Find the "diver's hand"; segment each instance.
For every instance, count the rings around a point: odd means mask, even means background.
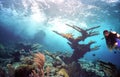
[[[117,38],[120,39],[120,34],[117,34]]]
[[[115,48],[118,44],[117,41],[114,45]]]
[[[115,49],[117,47],[118,43],[117,42],[115,43],[114,44],[112,48],[113,49]]]
[[[112,49],[114,48],[109,48],[110,51],[114,50]]]
[[[118,44],[117,42],[115,43],[114,44],[111,48],[110,46],[109,49],[111,52],[114,48],[115,50],[115,46],[116,48]]]

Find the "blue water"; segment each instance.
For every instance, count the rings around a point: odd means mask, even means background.
[[[101,27],[95,30],[100,31],[100,35],[92,37],[86,39],[83,43],[87,43],[91,40],[93,40],[97,41],[97,43],[91,46],[97,45],[101,45],[100,49],[98,50],[89,52],[84,55],[84,58],[88,60],[94,60],[99,59],[105,61],[111,62],[116,65],[120,66],[120,53],[118,53],[114,54],[114,51],[109,51],[106,45],[105,40],[106,39],[100,40],[104,37],[102,31],[105,30],[112,30],[117,32],[120,33],[120,10],[119,5],[120,7],[120,1],[118,0],[91,0],[93,1],[87,0],[0,0],[0,42],[5,44],[8,43],[22,41],[29,43],[27,42],[36,42],[42,44],[44,48],[53,52],[60,51],[71,53],[73,51],[67,43],[68,41],[64,38],[54,33],[53,30],[60,32],[67,33],[73,33],[75,36],[80,35],[76,31],[72,29],[67,27],[65,24],[77,25],[78,26],[85,29],[95,26],[100,25]],[[96,56],[92,56],[92,54],[96,54]],[[39,32],[38,36],[36,34]],[[116,51],[119,52],[120,52],[120,51]]]

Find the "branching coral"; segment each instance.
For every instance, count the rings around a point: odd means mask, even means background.
[[[56,31],[52,31],[54,32],[64,37],[64,38],[73,39],[73,34],[71,33],[59,33]]]
[[[99,49],[100,46],[97,46],[93,48],[90,48],[90,45],[96,43],[94,41],[90,42],[87,44],[81,44],[78,42],[83,41],[87,38],[92,36],[99,35],[98,31],[94,31],[92,30],[98,28],[101,26],[97,26],[87,29],[86,30],[74,25],[65,24],[68,26],[72,28],[81,33],[81,35],[75,38],[74,39],[73,34],[69,33],[60,33],[56,31],[52,31],[59,35],[63,37],[64,38],[66,38],[69,42],[68,43],[73,50],[74,48],[74,51],[71,57],[70,58],[69,62],[77,61],[79,59],[84,56],[85,53],[92,50],[96,50]]]

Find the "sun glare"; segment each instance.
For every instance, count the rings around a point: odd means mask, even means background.
[[[68,32],[69,30],[67,26],[65,24],[57,23],[57,25],[53,26],[52,29],[53,30],[64,33]]]
[[[51,2],[58,4],[62,3],[66,0],[48,0]]]
[[[31,17],[33,21],[38,22],[44,22],[45,20],[45,16],[39,13],[34,13],[36,14],[32,14]]]
[[[58,18],[57,18],[53,20],[48,22],[51,26],[52,25],[50,29],[53,30],[63,33],[70,32],[68,31],[73,30],[71,28],[67,26],[65,22],[62,22],[62,20]]]

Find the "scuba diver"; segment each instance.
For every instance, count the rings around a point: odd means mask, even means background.
[[[120,51],[120,34],[119,34],[116,32],[105,30],[103,32],[106,42],[107,45],[110,50],[114,50],[115,48],[115,50],[119,49]]]

